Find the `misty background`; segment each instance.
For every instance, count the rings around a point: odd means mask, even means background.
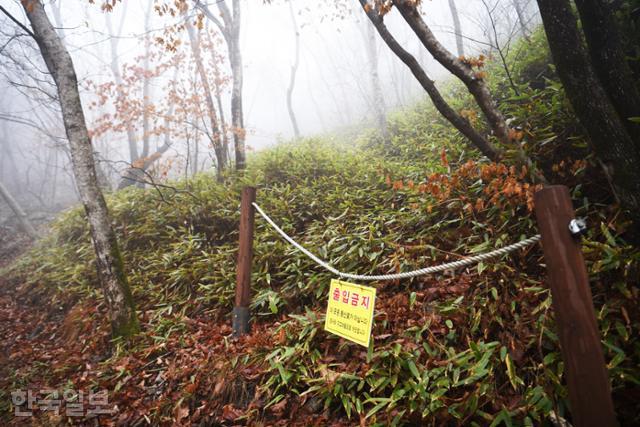
[[[264,2],[260,0],[242,1],[241,46],[244,76],[243,103],[248,150],[260,150],[295,136],[287,110],[286,96],[295,55],[296,28],[299,35],[299,65],[292,94],[292,104],[302,137],[341,132],[373,125],[374,101],[365,46],[368,22],[357,1],[325,2],[305,0]],[[95,131],[93,142],[104,187],[113,190],[128,161],[126,131],[113,125],[116,108],[109,94],[113,95],[114,74],[112,69],[115,60],[125,79],[131,78],[132,93],[140,89],[138,78],[145,67],[156,68],[174,54],[166,46],[178,40],[176,50],[186,55],[174,70],[169,67],[149,79],[149,99],[168,108],[167,94],[172,83],[181,79],[186,82],[195,74],[187,52],[188,38],[185,31],[171,31],[187,19],[197,21],[197,11],[191,10],[185,15],[159,15],[152,0],[123,0],[108,13],[85,0],[58,0],[47,4],[47,11],[72,56],[78,76],[89,128]],[[41,223],[78,200],[55,88],[32,38],[4,14],[0,15],[0,180],[26,210],[33,221]],[[492,54],[496,43],[506,46],[517,34],[516,18],[505,12],[509,2],[494,0],[457,1],[466,55]],[[209,141],[194,134],[174,132],[169,149],[150,172],[159,179],[180,177],[211,168],[213,163]],[[406,67],[375,34],[378,68],[386,109],[391,112],[424,99],[424,92]],[[400,43],[418,59],[433,80],[443,81],[448,74],[429,55],[396,11],[392,10],[384,20]],[[423,1],[423,15],[440,40],[452,53],[457,51],[449,0]],[[218,59],[203,45],[203,56],[219,63],[222,75],[230,76],[224,43],[219,36],[212,42]],[[18,1],[0,0],[0,4],[28,28],[28,22]],[[13,226],[14,218],[6,204],[0,201],[0,226]],[[163,144],[162,119],[153,121],[159,130],[150,137],[151,151]],[[534,1],[526,5],[526,19],[532,24],[538,20]],[[230,85],[227,81],[223,86],[224,109],[229,109]],[[217,29],[205,18],[202,30],[215,34]],[[488,14],[493,13],[495,29]],[[113,41],[118,43],[114,56]]]

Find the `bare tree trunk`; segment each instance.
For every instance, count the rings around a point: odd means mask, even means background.
[[[363,9],[383,40],[396,56],[402,60],[430,97],[436,108],[455,128],[468,138],[472,145],[479,150],[490,159],[496,161],[500,159],[501,155],[500,151],[496,148],[473,128],[467,119],[462,117],[449,106],[443,98],[435,86],[434,82],[430,79],[421,67],[416,59],[400,45],[388,30],[381,16],[374,10],[367,6],[367,0],[359,0]]]
[[[366,32],[365,42],[367,55],[369,63],[371,82],[371,88],[373,96],[373,108],[375,113],[377,125],[382,135],[383,140],[386,145],[389,141],[389,137],[387,129],[386,107],[380,81],[378,69],[378,56],[376,40],[374,30],[374,26],[369,23],[365,22]]]
[[[121,189],[135,184],[138,188],[144,188],[144,169],[140,166],[146,164],[146,159],[149,155],[150,145],[150,129],[151,77],[149,76],[151,40],[150,37],[153,0],[147,0],[147,8],[145,12],[145,21],[144,25],[145,33],[144,41],[145,51],[143,63],[144,74],[142,78],[143,80],[142,103],[142,147],[140,153],[138,150],[136,133],[131,123],[127,123],[126,128],[129,150],[131,167],[124,172],[117,189]],[[119,98],[124,99],[126,95],[123,89],[125,86],[120,73],[117,57],[117,41],[114,36],[110,37],[111,53],[112,58],[111,65],[112,72],[116,81],[116,90]],[[109,13],[106,13],[106,21],[109,32],[113,35]],[[124,22],[124,15],[118,31],[118,35],[121,33]],[[126,15],[126,8],[122,13]]]
[[[457,7],[454,0],[448,0],[449,6],[451,12],[454,25],[454,29],[457,49],[458,57],[464,57],[464,46],[463,42],[461,25],[458,12]]]
[[[151,100],[151,80],[149,75],[150,61],[151,37],[150,33],[151,29],[151,17],[154,1],[152,0],[145,0],[149,3],[145,15],[145,26],[144,24],[145,34],[144,42],[145,48],[145,52],[143,64],[144,71],[143,82],[143,129],[142,140],[143,144],[140,156],[143,160],[149,155],[150,143],[150,112],[149,108]]]
[[[217,165],[217,177],[218,181],[222,181],[222,174],[227,166],[227,154],[228,148],[222,145],[221,134],[215,109],[213,100],[211,87],[202,61],[199,42],[196,37],[195,30],[188,18],[185,22],[195,62],[203,88],[211,127],[211,133],[210,137],[216,157]]]
[[[146,184],[147,179],[144,179],[148,169],[168,151],[172,144],[170,138],[170,133],[167,129],[165,133],[163,145],[158,148],[154,153],[138,160],[131,165],[124,173],[117,189],[120,190],[136,184]],[[165,119],[165,125],[169,130],[169,124],[168,119]],[[173,105],[168,114],[171,115],[173,110]]]
[[[407,0],[397,0],[395,3],[402,16],[412,29],[424,46],[436,60],[465,84],[483,112],[489,125],[500,142],[507,145],[511,143],[508,133],[508,129],[504,117],[497,107],[484,80],[476,75],[474,71],[459,58],[450,53],[435,37],[418,12],[414,3]]]
[[[239,0],[232,0],[233,6],[233,18],[230,22],[232,23],[230,30],[229,56],[232,72],[233,81],[232,82],[231,107],[232,123],[233,129],[236,170],[244,170],[246,166],[246,157],[245,138],[246,132],[244,126],[242,93],[243,85],[243,71],[242,58],[240,48],[240,5]],[[218,6],[221,10],[227,6],[224,2],[218,2]]]
[[[5,201],[7,203],[18,219],[22,229],[26,234],[34,240],[38,238],[38,234],[33,226],[30,221],[27,215],[16,200],[12,196],[6,187],[0,181],[0,195]]]
[[[116,84],[115,88],[118,102],[125,102],[127,95],[124,90],[125,86],[120,69],[118,53],[118,47],[119,41],[118,37],[121,33],[126,15],[127,2],[125,1],[123,13],[117,32],[114,32],[111,20],[111,13],[105,13],[105,23],[110,36],[109,39],[111,56],[110,67]],[[125,127],[129,153],[130,165],[134,166],[140,157],[138,149],[136,132],[130,118],[128,118]],[[117,188],[121,189],[132,185],[136,185],[141,176],[140,174],[130,168],[123,173]]]
[[[484,6],[491,25],[491,30],[493,34],[494,39],[495,47],[499,55],[504,69],[512,89],[517,96],[521,95],[513,79],[502,47],[499,39],[497,27],[496,22],[493,15],[495,8],[492,9],[488,4],[486,0],[481,0]]]
[[[295,34],[295,52],[294,61],[291,68],[290,78],[286,96],[287,100],[287,108],[294,132],[294,136],[296,139],[300,138],[300,132],[293,108],[292,103],[292,96],[295,84],[296,74],[299,64],[300,36],[293,8],[293,2],[289,0],[289,10]]]
[[[188,180],[189,176],[189,172],[191,157],[191,139],[189,134],[188,133],[185,137],[186,149],[185,163],[184,174],[184,181]],[[197,131],[195,134],[197,135]]]
[[[163,145],[157,148],[157,150],[152,154],[136,161],[131,166],[125,173],[119,184],[118,189],[119,190],[138,183],[145,183],[144,177],[148,169],[167,152],[172,145],[171,134],[171,126],[170,119],[173,115],[175,104],[171,102],[170,107],[165,116],[164,128],[165,128]],[[178,70],[176,66],[173,77],[173,81],[177,80]]]
[[[237,170],[243,170],[246,166],[246,153],[245,140],[246,132],[244,128],[243,108],[242,99],[243,77],[243,71],[242,58],[240,48],[240,33],[241,17],[240,0],[232,0],[232,13],[229,9],[225,0],[216,1],[222,22],[210,11],[208,7],[199,0],[195,0],[195,4],[204,14],[209,19],[219,28],[225,40],[227,45],[232,76],[231,107],[232,123],[234,140],[235,162]]]
[[[537,0],[538,5],[550,48],[557,71],[569,99],[578,117],[589,135],[594,152],[606,166],[613,182],[615,191],[623,204],[640,224],[640,149],[634,143],[597,77],[585,49],[569,0]]]
[[[198,171],[199,151],[199,133],[196,132],[194,136],[194,150],[193,161],[191,169],[191,175],[194,176],[196,175]]]
[[[71,57],[59,38],[47,16],[43,5],[40,0],[32,0],[22,5],[30,22],[43,58],[56,84],[66,131],[70,144],[74,171],[79,191],[88,219],[95,252],[98,276],[108,308],[113,335],[127,337],[137,332],[139,328],[131,292],[125,275],[122,257],[118,247],[116,236],[111,225],[108,210],[97,180],[91,141],[87,129],[79,93],[77,79]]]
[[[405,20],[425,47],[438,62],[463,82],[478,104],[495,136],[504,146],[509,146],[513,149],[517,163],[525,166],[532,172],[532,176],[542,183],[546,183],[546,179],[539,170],[536,170],[534,164],[522,149],[518,142],[512,139],[504,117],[498,108],[485,81],[469,66],[449,52],[436,38],[419,13],[416,4],[410,0],[398,0],[394,2]]]
[[[16,161],[11,145],[7,140],[7,127],[2,127],[3,133],[3,137],[0,145],[2,156],[3,162],[6,157],[8,165],[7,170],[7,174],[11,179],[12,184],[14,189],[18,191],[22,191],[22,186],[19,177],[19,173]]]
[[[216,50],[212,47],[210,50],[212,58],[212,63],[214,74],[214,83],[216,100],[220,121],[220,127],[222,135],[222,143],[228,153],[229,150],[228,126],[226,122],[222,99],[222,87],[221,89],[222,74],[218,65],[218,58],[216,58]],[[214,42],[209,33],[207,32],[211,46],[214,46]]]
[[[515,9],[518,21],[520,27],[520,31],[522,36],[525,40],[530,41],[529,35],[528,34],[525,15],[521,4],[521,0],[512,0],[512,3]]]
[[[594,69],[603,87],[636,145],[640,150],[640,123],[634,123],[628,119],[632,117],[640,117],[640,89],[626,58],[618,25],[611,9],[613,7],[609,2],[601,0],[576,0],[575,2],[579,13],[589,52]]]
[[[218,78],[217,66],[215,69],[216,74],[214,82],[215,90],[216,102],[219,113],[220,121],[220,125],[222,140],[222,146],[225,147],[225,152],[229,153],[229,144],[228,127],[225,119],[224,108],[222,102],[222,92],[218,81],[219,77]]]

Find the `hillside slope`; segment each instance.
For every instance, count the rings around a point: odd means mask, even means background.
[[[365,130],[356,141],[325,137],[289,143],[254,156],[245,177],[230,176],[224,185],[205,173],[194,180],[146,190],[130,189],[110,196],[108,200],[141,320],[142,332],[130,343],[110,342],[106,310],[96,283],[93,253],[83,212],[75,208],[60,217],[40,245],[1,273],[0,304],[2,422],[17,425],[24,421],[13,416],[11,390],[108,390],[110,403],[118,404],[115,414],[97,418],[101,424],[266,425],[550,425],[569,417],[563,372],[541,251],[537,245],[464,270],[407,280],[374,284],[378,289],[372,347],[368,350],[322,331],[330,275],[280,239],[262,219],[256,219],[252,334],[235,341],[230,336],[230,313],[233,303],[240,189],[247,184],[258,186],[258,203],[287,232],[342,271],[380,274],[410,270],[503,246],[537,233],[532,213],[534,185],[528,182],[528,171],[481,160],[426,102],[389,116],[392,143],[382,147],[375,132]],[[640,422],[640,335],[639,296],[640,250],[629,242],[628,223],[616,207],[596,161],[584,156],[586,143],[550,67],[540,33],[532,45],[513,50],[518,96],[506,83],[502,69],[489,63],[487,72],[502,109],[523,128],[523,145],[552,182],[570,186],[578,214],[588,218],[590,227],[583,244],[619,418],[625,426]],[[448,97],[473,120],[480,120],[463,88],[450,84]],[[35,410],[38,422],[48,425],[82,420]]]

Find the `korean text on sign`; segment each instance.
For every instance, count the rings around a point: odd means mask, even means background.
[[[366,347],[369,347],[374,310],[376,289],[371,287],[367,287],[333,279],[331,283],[325,325],[325,330],[335,334]]]

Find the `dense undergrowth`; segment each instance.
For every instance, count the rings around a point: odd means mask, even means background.
[[[5,272],[1,292],[3,329],[2,420],[14,423],[9,392],[18,388],[107,389],[118,410],[115,415],[98,419],[104,424],[119,424],[384,425],[552,425],[570,417],[549,291],[544,281],[544,261],[538,245],[461,271],[375,285],[378,291],[372,347],[367,350],[326,333],[322,328],[330,275],[282,241],[259,217],[256,222],[253,286],[253,333],[239,340],[230,339],[230,312],[233,301],[240,188],[248,183],[258,187],[258,203],[287,232],[341,270],[362,273],[400,272],[505,245],[537,233],[532,211],[534,189],[527,170],[483,161],[437,113],[427,101],[389,116],[392,140],[384,146],[374,132],[365,130],[355,142],[323,137],[288,143],[254,156],[245,177],[230,176],[224,185],[207,174],[167,187],[122,191],[107,197],[142,323],[142,332],[129,344],[110,342],[86,224],[81,209],[72,209],[53,224],[51,234]],[[485,69],[502,108],[521,129],[522,145],[551,182],[570,186],[577,213],[588,218],[589,230],[583,244],[618,416],[624,426],[640,422],[640,323],[638,314],[640,250],[630,243],[629,224],[617,207],[595,160],[587,155],[586,144],[550,65],[542,36],[537,34],[531,46],[524,43],[512,50],[514,85],[509,84],[501,65],[490,61]],[[449,85],[449,96],[456,108],[480,126],[481,118],[461,86]],[[80,422],[40,412],[41,423]]]

